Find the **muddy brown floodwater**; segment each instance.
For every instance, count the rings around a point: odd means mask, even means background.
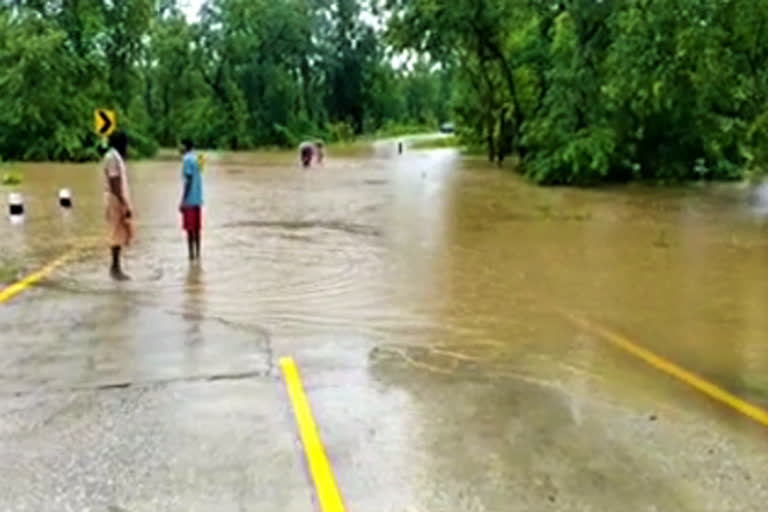
[[[293,153],[210,153],[208,159],[202,265],[190,267],[176,209],[180,193],[178,162],[172,159],[129,163],[138,239],[127,255],[128,284],[108,280],[99,165],[22,164],[27,217],[21,226],[0,218],[1,262],[30,272],[75,246],[77,256],[45,281],[0,308],[0,510],[186,511],[310,511],[315,500],[276,363],[278,357],[292,355],[300,366],[319,429],[350,512],[596,511],[763,511],[768,498],[768,439],[765,428],[629,355],[567,318],[574,314],[624,336],[760,407],[768,407],[768,188],[739,184],[659,188],[628,186],[588,190],[539,187],[450,150],[396,152],[395,142],[382,142],[353,153],[330,153],[324,168],[302,171]],[[62,211],[56,202],[59,188],[72,189],[74,210]]]

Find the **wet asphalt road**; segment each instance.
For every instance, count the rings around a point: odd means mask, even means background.
[[[367,152],[331,156],[325,168],[303,174],[286,154],[211,155],[206,175],[207,199],[202,266],[188,265],[175,211],[178,193],[176,162],[158,161],[131,165],[139,232],[126,264],[134,280],[122,286],[107,280],[103,249],[93,241],[101,236],[101,186],[94,166],[29,166],[24,189],[31,211],[23,227],[0,222],[5,255],[32,269],[74,245],[82,247],[75,259],[43,283],[0,308],[0,510],[144,512],[167,511],[308,511],[318,509],[276,360],[288,354],[298,361],[323,441],[348,509],[353,512],[502,511],[762,511],[768,499],[768,458],[766,430],[625,354],[562,318],[562,308],[589,315],[753,402],[768,404],[764,258],[768,252],[758,192],[732,186],[703,189],[581,191],[537,189],[446,150],[395,155],[390,144]],[[64,217],[50,198],[65,184],[75,192],[76,209]]]

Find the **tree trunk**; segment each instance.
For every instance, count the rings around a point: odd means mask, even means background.
[[[497,162],[500,167],[502,166],[505,158],[510,154],[512,149],[510,129],[510,123],[507,119],[508,115],[508,108],[503,108],[500,113],[499,126],[499,139],[497,145]]]
[[[496,147],[494,139],[494,120],[493,113],[490,111],[487,115],[487,141],[489,162],[493,163],[495,159],[496,153]]]

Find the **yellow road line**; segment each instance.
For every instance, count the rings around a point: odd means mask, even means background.
[[[304,449],[316,490],[322,512],[344,512],[345,508],[316,426],[301,380],[296,364],[292,358],[282,358],[280,363]]]
[[[768,427],[768,411],[740,398],[711,382],[639,345],[628,338],[605,327],[571,313],[564,313],[572,322],[598,335],[624,351],[645,362],[651,366],[677,379],[690,386],[714,400],[719,402],[763,425]]]
[[[66,262],[75,252],[74,248],[58,258],[41,269],[27,276],[21,280],[8,286],[0,291],[0,304],[7,302],[30,287],[37,284],[47,277]]]

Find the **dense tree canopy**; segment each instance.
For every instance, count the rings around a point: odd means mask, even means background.
[[[175,145],[181,137],[191,137],[202,146],[239,149],[265,145],[293,145],[303,137],[341,138],[374,131],[393,124],[419,124],[435,126],[449,115],[444,94],[447,74],[423,62],[412,69],[396,69],[378,31],[370,22],[370,5],[356,0],[207,0],[197,21],[190,22],[174,0],[0,0],[0,158],[85,160],[97,156],[98,140],[90,131],[94,108],[115,108],[120,126],[128,131],[139,154],[151,154],[158,145]]]
[[[746,169],[765,166],[768,152],[768,0],[451,0],[382,0],[382,6],[390,13],[389,36],[396,48],[427,52],[438,60],[457,68],[454,95],[455,119],[464,139],[487,148],[492,159],[502,160],[513,153],[521,158],[520,170],[541,183],[590,183],[613,180],[646,179],[734,178]]]
[[[768,0],[313,0],[207,0],[197,21],[190,21],[173,0],[0,0],[0,157],[7,159],[87,159],[97,156],[98,142],[90,127],[92,111],[98,107],[114,107],[140,153],[149,154],[159,145],[170,146],[187,135],[207,147],[242,149],[265,145],[291,145],[306,137],[343,138],[400,124],[431,125],[453,118],[463,141],[486,150],[493,161],[517,156],[520,170],[537,182],[572,184],[634,179],[718,179],[739,177],[747,169],[764,167],[768,158]],[[410,54],[409,66],[393,66]]]

